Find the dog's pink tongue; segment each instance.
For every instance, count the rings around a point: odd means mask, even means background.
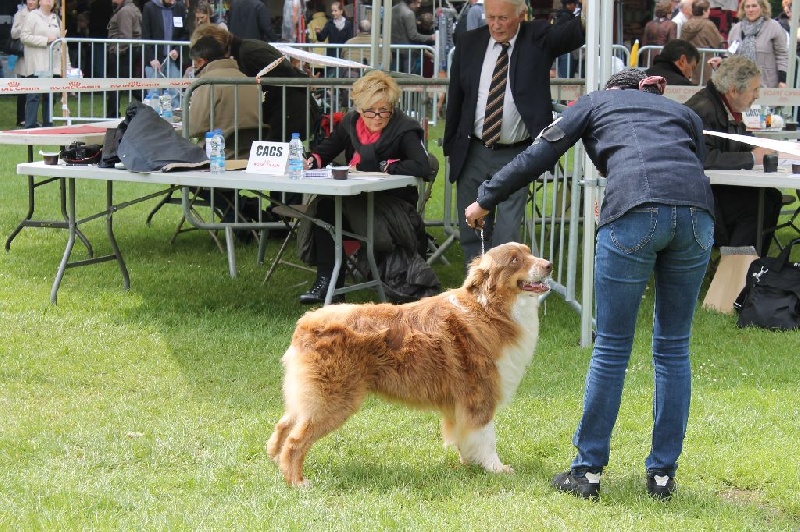
[[[542,282],[536,282],[520,281],[518,284],[520,289],[524,291],[539,292],[545,292],[549,290],[549,286]]]

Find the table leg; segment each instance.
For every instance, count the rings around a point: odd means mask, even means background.
[[[113,181],[107,181],[107,201],[106,224],[107,235],[111,246],[121,271],[124,287],[127,291],[130,287],[130,281],[128,271],[120,250],[116,241],[113,229],[113,214],[117,209],[113,203]],[[74,204],[74,189],[73,191],[73,206]]]
[[[58,268],[51,291],[51,295],[50,300],[52,304],[57,304],[57,292],[66,269],[69,263],[69,259],[75,242],[76,234],[76,219],[75,196],[75,179],[68,179],[69,196],[68,201],[68,238],[65,250]]]
[[[374,193],[370,191],[367,195],[367,233],[366,238],[367,252],[367,256],[373,280],[377,281],[375,287],[381,301],[385,302],[386,298],[382,283],[380,279],[380,275],[374,257]]]
[[[5,243],[5,250],[9,252],[11,243],[24,227],[68,228],[68,216],[66,208],[66,192],[63,179],[59,179],[60,185],[60,204],[63,221],[32,220],[35,209],[35,189],[41,186],[57,180],[59,178],[47,178],[37,183],[33,175],[28,175],[28,210],[26,215],[8,237]],[[91,245],[80,229],[76,229],[76,235],[84,244],[87,248],[89,257],[93,257],[93,250]],[[28,144],[27,148],[29,164],[33,162],[33,146]]]
[[[129,289],[130,283],[128,272],[113,232],[113,213],[120,208],[139,201],[152,197],[152,195],[133,202],[117,206],[113,204],[113,181],[107,181],[107,203],[105,211],[79,221],[76,214],[76,193],[75,178],[63,178],[66,182],[65,211],[67,218],[68,240],[51,289],[51,304],[57,304],[57,293],[67,268],[83,266],[116,259],[122,273],[125,290]],[[106,218],[106,230],[113,253],[106,255],[70,262],[70,256],[79,232],[78,225],[96,218],[104,214]]]
[[[336,290],[336,285],[340,271],[342,267],[343,258],[342,231],[342,196],[335,196],[335,213],[334,232],[333,236],[334,242],[334,250],[335,260],[331,278],[325,298],[324,304],[327,305],[331,303]]]
[[[234,246],[234,240],[235,240],[233,227],[228,223],[225,227],[225,232],[227,255],[229,267],[229,271],[231,278],[236,278],[237,274],[236,267],[236,262]]]

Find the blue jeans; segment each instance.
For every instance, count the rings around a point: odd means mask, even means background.
[[[572,440],[578,452],[572,463],[572,470],[579,474],[586,471],[600,472],[609,461],[611,433],[618,415],[625,375],[632,348],[640,302],[650,278],[654,274],[655,300],[652,347],[655,381],[651,451],[645,461],[646,471],[674,476],[685,435],[689,412],[691,389],[689,345],[693,315],[713,242],[713,217],[706,211],[690,207],[651,203],[636,207],[614,221],[599,228],[596,240],[595,279],[597,336],[586,380],[583,415]]]

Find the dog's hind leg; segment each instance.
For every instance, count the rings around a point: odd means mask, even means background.
[[[296,421],[296,416],[287,411],[276,425],[273,433],[269,439],[266,446],[266,450],[270,458],[277,462],[285,441],[291,430],[294,426]]]
[[[366,392],[353,390],[347,401],[333,400],[329,397],[314,401],[313,406],[309,404],[299,410],[304,413],[299,415],[285,440],[279,456],[279,465],[284,477],[289,484],[296,486],[301,486],[306,484],[303,474],[303,467],[305,458],[312,445],[318,440],[341,426],[360,407]],[[313,418],[308,416],[312,412]]]
[[[487,471],[497,473],[513,473],[513,468],[502,463],[499,458],[496,451],[496,438],[493,421],[490,421],[482,427],[465,429],[463,435],[457,446],[463,463],[473,463],[481,466]]]

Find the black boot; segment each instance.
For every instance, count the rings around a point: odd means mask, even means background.
[[[325,297],[327,294],[328,288],[331,281],[331,277],[327,275],[319,275],[314,284],[310,290],[300,296],[300,302],[303,304],[317,304],[324,303]],[[344,295],[335,295],[332,299],[332,303],[339,303],[344,301]]]

